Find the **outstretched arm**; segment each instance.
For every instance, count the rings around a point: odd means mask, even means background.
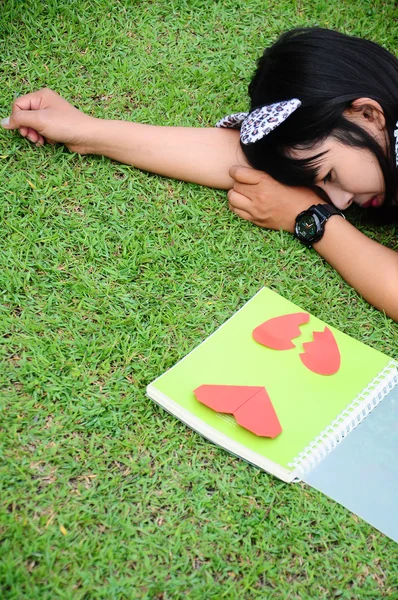
[[[383,311],[391,318],[398,322],[398,253],[370,239],[342,217],[335,216],[327,221],[323,238],[313,245],[314,249],[334,267],[344,279],[364,297],[370,304]],[[260,226],[275,229],[282,229],[293,233],[296,215],[313,205],[323,202],[313,191],[303,188],[289,188],[282,186],[260,171],[239,167],[232,167],[231,174],[235,181],[234,185],[228,194],[230,208],[238,215]]]
[[[296,215],[314,203],[320,203],[319,198],[307,189],[287,188],[269,178],[266,174],[245,167],[230,168],[234,165],[246,165],[239,143],[239,132],[227,129],[166,127],[146,125],[120,121],[110,121],[92,118],[75,108],[53,91],[45,89],[19,98],[14,102],[11,115],[1,124],[7,129],[18,129],[23,136],[39,146],[47,142],[61,142],[71,150],[83,154],[92,153],[106,156],[154,173],[221,189],[229,189],[230,208],[240,216],[264,227],[293,231]],[[325,236],[314,247],[366,300],[398,322],[398,253],[384,247],[368,238],[343,219],[333,217],[327,222]]]
[[[124,121],[96,119],[85,114],[74,107],[52,90],[44,89],[19,98],[13,103],[11,116],[2,123],[6,129],[18,129],[22,135],[38,146],[42,145],[47,141],[64,143],[70,150],[83,154],[96,154],[108,157],[160,175],[222,189],[229,189],[233,183],[228,171],[233,164],[247,165],[239,144],[239,132],[228,129],[154,126]]]

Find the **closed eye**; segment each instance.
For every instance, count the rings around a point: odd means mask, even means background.
[[[332,175],[332,171],[329,171],[326,176],[322,180],[325,185],[326,183],[331,181]]]

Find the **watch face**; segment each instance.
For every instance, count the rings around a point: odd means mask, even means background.
[[[306,239],[311,240],[317,233],[317,226],[315,220],[313,216],[309,214],[310,215],[303,215],[297,223],[298,233]]]

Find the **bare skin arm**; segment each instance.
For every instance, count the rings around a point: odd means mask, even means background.
[[[234,183],[228,172],[233,164],[247,165],[240,147],[238,131],[227,129],[154,126],[124,121],[97,119],[84,114],[53,91],[46,88],[19,98],[14,102],[9,122],[4,125],[6,129],[19,129],[20,133],[38,146],[42,145],[46,142],[61,142],[71,150],[83,154],[98,154],[160,175],[222,189],[230,189]]]
[[[93,125],[92,145],[87,149],[89,153],[103,155],[123,163],[131,164],[140,169],[176,179],[222,189],[231,189],[233,181],[229,174],[230,165],[235,163],[243,165],[247,164],[239,145],[239,132],[232,130],[208,128],[169,127],[146,125],[121,121],[108,121],[96,119]]]
[[[371,304],[388,315],[392,319],[398,322],[398,253],[368,238],[347,221],[339,216],[334,216],[327,221],[323,238],[317,243],[313,247],[339,274]],[[236,214],[262,227],[285,230],[293,233],[296,215],[313,204],[318,204],[322,202],[316,194],[308,189],[296,188],[286,188],[283,196],[279,193],[278,204],[275,203],[272,185],[278,185],[262,172],[240,167],[233,167],[230,172],[235,181],[234,185],[228,194],[230,207]]]
[[[18,129],[23,136],[39,146],[47,142],[61,142],[71,150],[83,154],[91,153],[102,155],[161,175],[228,190],[229,206],[238,215],[263,227],[293,231],[295,218],[300,211],[321,200],[308,189],[286,188],[263,173],[249,168],[232,166],[246,164],[239,143],[239,133],[233,130],[209,128],[180,128],[151,126],[121,121],[100,120],[87,116],[51,90],[41,90],[15,100],[9,120],[3,126],[8,129]],[[327,223],[324,238],[313,247],[369,302],[398,322],[398,253],[369,239],[341,217],[332,217]]]
[[[363,234],[347,221],[340,218],[331,218],[327,223],[324,238],[314,245],[315,250],[335,268],[345,280],[361,294],[370,304],[383,311],[392,319],[398,323],[398,253],[372,240]]]

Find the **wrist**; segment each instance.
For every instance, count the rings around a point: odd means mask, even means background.
[[[123,163],[134,164],[137,158],[137,147],[135,131],[137,124],[126,121],[92,118],[88,124],[86,132],[87,140],[87,153],[104,156]],[[142,124],[141,127],[149,127]]]
[[[344,219],[346,218],[341,211],[331,204],[323,203],[313,204],[309,209],[306,209],[297,216],[295,224],[295,237],[308,247],[312,247],[313,244],[321,240],[325,232],[325,226],[329,219],[334,216],[339,216]]]
[[[90,154],[99,155],[103,154],[102,149],[104,146],[104,123],[107,122],[103,119],[87,116],[87,120],[84,127],[83,126],[82,137],[83,141],[81,154]]]
[[[307,210],[315,204],[326,204],[326,202],[319,197],[315,192],[308,188],[289,188],[294,195],[292,201],[289,205],[290,209],[286,221],[284,229],[290,233],[295,234],[295,229],[296,219],[302,212]]]

